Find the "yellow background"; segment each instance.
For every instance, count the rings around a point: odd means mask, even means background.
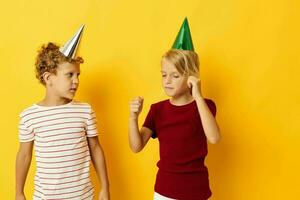
[[[18,149],[18,115],[21,110],[42,99],[44,94],[44,89],[34,77],[34,60],[37,50],[41,44],[52,41],[63,45],[84,22],[86,26],[79,53],[84,57],[85,62],[82,66],[81,85],[76,99],[91,103],[97,113],[101,135],[100,140],[105,151],[110,179],[112,200],[148,200],[152,198],[158,157],[158,140],[151,140],[144,151],[136,155],[129,151],[127,134],[128,112],[128,101],[136,95],[145,96],[145,106],[140,118],[140,125],[146,115],[150,104],[167,98],[163,92],[160,81],[160,59],[163,53],[170,48],[185,16],[189,19],[194,45],[200,56],[202,87],[204,96],[214,99],[218,108],[217,118],[223,137],[218,145],[209,145],[209,154],[206,161],[210,174],[210,181],[214,200],[300,199],[299,181],[300,177],[299,169],[300,137],[299,125],[300,119],[300,78],[299,37],[300,5],[298,0],[267,0],[263,1],[243,0],[212,1],[196,0],[170,0],[166,1],[158,0],[145,1],[135,0],[64,0],[41,1],[37,0],[2,1],[0,11],[0,53],[1,57],[0,78],[1,109],[0,122],[1,131],[0,200],[14,200],[14,174],[15,156]],[[34,162],[30,170],[25,189],[28,199],[31,199],[33,188]],[[93,180],[98,191],[100,186],[93,171]]]

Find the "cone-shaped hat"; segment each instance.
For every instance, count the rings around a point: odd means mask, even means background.
[[[194,49],[192,39],[188,22],[187,18],[185,18],[181,27],[174,43],[172,47],[173,49],[177,49],[186,50],[194,51]]]
[[[60,52],[63,54],[67,57],[71,58],[75,58],[78,45],[79,45],[82,34],[84,27],[84,25],[82,25],[79,29],[69,41],[61,48],[60,47]]]

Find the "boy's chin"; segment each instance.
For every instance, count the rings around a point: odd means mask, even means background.
[[[173,93],[165,91],[165,93],[168,97],[173,98],[178,98],[183,96],[190,95],[189,91],[180,93],[174,93],[176,92]]]
[[[164,93],[170,98],[177,98],[179,96],[177,95],[168,93]]]
[[[169,97],[173,97],[174,95],[174,94],[170,92],[164,91],[167,96]]]
[[[68,95],[64,96],[64,99],[69,100],[70,100],[70,101],[74,99],[75,94],[73,95]]]
[[[174,97],[180,95],[180,93],[178,92],[181,92],[173,89],[174,90],[166,90],[168,89],[164,90],[165,94],[170,97]]]

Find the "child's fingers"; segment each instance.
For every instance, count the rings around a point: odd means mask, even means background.
[[[143,104],[143,97],[138,97],[140,96],[133,98],[130,103],[129,108],[130,106],[130,112],[134,113],[138,113],[141,112]]]
[[[130,108],[131,112],[139,112],[140,110],[140,106],[136,105],[132,105]]]
[[[136,102],[142,104],[143,104],[144,99],[142,98],[144,97],[138,97],[140,96],[136,97],[130,102]]]
[[[200,79],[194,76],[189,76],[188,80],[187,81],[188,87],[190,88],[198,84],[200,84]]]
[[[188,79],[187,84],[190,89],[192,86],[192,84],[190,80],[189,81]]]
[[[129,105],[131,106],[129,107],[133,108],[137,107],[137,108],[141,107],[141,104],[139,103],[133,103]]]
[[[137,97],[138,98],[134,98],[130,103],[130,108],[131,112],[138,112],[140,111],[142,107],[143,101],[141,98]]]
[[[142,102],[141,102],[137,100],[132,100],[134,101],[131,101],[130,105],[142,105]]]
[[[140,103],[143,103],[144,98],[140,96],[138,96],[137,99]]]
[[[144,100],[144,97],[140,97],[141,102],[145,101]]]

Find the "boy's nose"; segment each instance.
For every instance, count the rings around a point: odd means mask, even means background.
[[[79,79],[78,78],[74,78],[73,81],[74,84],[78,84],[79,83]]]
[[[166,78],[166,83],[171,83],[171,78],[169,77]]]

